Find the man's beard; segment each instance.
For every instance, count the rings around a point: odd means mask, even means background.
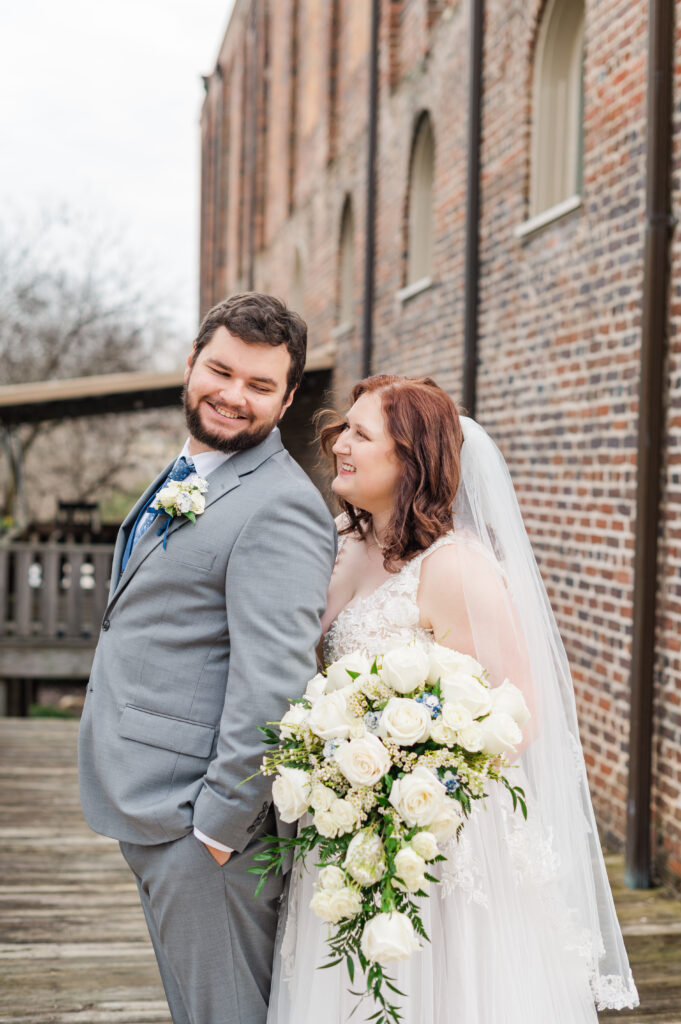
[[[183,390],[182,398],[187,428],[191,436],[198,442],[223,453],[230,454],[249,449],[261,443],[269,434],[278,422],[278,417],[255,428],[245,428],[238,433],[230,437],[222,436],[207,429],[203,424],[200,413],[200,405],[190,406],[186,386]]]

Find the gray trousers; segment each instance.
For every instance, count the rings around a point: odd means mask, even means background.
[[[226,864],[220,867],[202,843],[190,834],[170,843],[149,846],[120,842],[122,853],[134,873],[174,1024],[265,1024],[270,989],[278,904],[284,884],[281,875],[271,876],[255,901],[256,876],[246,873],[261,845],[256,839],[243,853],[233,853]],[[274,833],[274,819],[271,811],[262,831],[266,834]]]

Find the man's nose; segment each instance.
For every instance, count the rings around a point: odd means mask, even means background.
[[[233,378],[229,378],[221,383],[220,391],[220,395],[224,403],[236,407],[243,407],[246,401],[245,391],[245,387],[244,383]]]

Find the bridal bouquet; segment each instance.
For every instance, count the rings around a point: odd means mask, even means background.
[[[256,897],[270,871],[280,870],[289,852],[302,862],[314,850],[320,870],[310,908],[334,929],[329,938],[329,967],[345,961],[352,983],[356,958],[366,975],[366,988],[381,1007],[373,1018],[379,1024],[400,1020],[398,1011],[385,994],[383,986],[402,995],[382,969],[419,951],[421,939],[428,939],[421,921],[417,897],[427,898],[430,883],[438,884],[429,866],[443,859],[443,843],[459,834],[475,800],[484,799],[490,784],[499,783],[509,790],[514,808],[527,815],[523,789],[512,785],[503,773],[522,738],[521,728],[530,716],[521,692],[508,681],[491,690],[486,671],[475,659],[435,643],[428,645],[406,643],[372,659],[357,651],[338,660],[311,680],[302,699],[293,703],[280,722],[261,727],[271,749],[264,758],[261,772],[274,776],[272,796],[283,822],[296,822],[308,813],[295,838],[269,837],[252,872],[260,876]]]

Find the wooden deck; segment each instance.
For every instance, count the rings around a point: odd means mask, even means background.
[[[82,820],[78,801],[75,752],[77,724],[69,721],[0,719],[0,1024],[171,1024],[134,884],[115,843],[92,834]],[[626,941],[643,1003],[637,1011],[601,1014],[601,1021],[617,1020],[634,1024],[681,1024],[681,902],[665,891],[632,892],[624,888],[621,858],[611,857],[609,869]]]

